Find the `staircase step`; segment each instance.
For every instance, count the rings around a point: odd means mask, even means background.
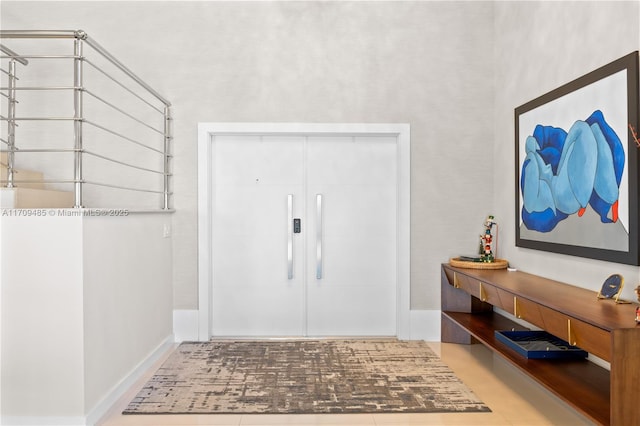
[[[73,192],[21,187],[14,188],[1,188],[2,196],[2,208],[72,208],[74,204],[74,197]]]

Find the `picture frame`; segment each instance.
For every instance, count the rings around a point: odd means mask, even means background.
[[[515,108],[515,179],[516,246],[520,247],[632,265],[640,265],[638,246],[638,160],[640,149],[638,138],[638,52],[635,51],[535,99]]]

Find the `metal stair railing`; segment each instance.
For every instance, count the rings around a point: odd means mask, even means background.
[[[6,115],[0,115],[0,120],[6,128],[0,138],[0,151],[6,152],[6,179],[0,179],[0,185],[10,188],[26,183],[73,184],[74,208],[84,208],[83,195],[86,185],[142,193],[158,194],[161,198],[161,210],[171,210],[171,154],[172,132],[171,103],[83,31],[0,30],[0,50],[3,63],[0,71],[7,84],[0,87],[0,95],[6,99]],[[37,153],[41,154],[64,153],[73,155],[73,178],[36,181],[21,181],[15,177],[15,156],[23,153]],[[22,140],[19,147],[16,138],[16,129],[23,123],[62,122],[71,123],[73,127],[73,140],[63,147],[30,147]],[[123,167],[143,174],[161,176],[161,182],[156,186],[125,185],[109,180],[90,180],[85,177],[86,160],[90,157],[107,165]],[[28,92],[71,92],[73,97],[72,105],[60,105],[58,110],[73,109],[73,115],[17,114],[20,95]],[[73,84],[19,84],[17,66],[34,67],[53,60],[69,61],[68,72],[72,74]],[[5,44],[5,40],[19,41],[20,39],[51,40],[72,40],[74,53],[19,54]],[[115,149],[117,155],[104,153],[87,146],[86,135],[89,128],[101,135],[97,138],[102,143],[115,145],[115,140],[133,146],[147,154],[127,156],[123,149]],[[91,116],[84,110],[88,99],[111,113],[119,117],[105,123],[101,121],[102,115]],[[142,139],[129,128],[125,130],[116,129],[114,121],[127,120],[129,127],[136,126],[136,133],[142,129],[152,133]],[[85,85],[85,73],[90,69],[94,76],[105,80],[95,88]],[[116,91],[101,90],[100,85],[114,84],[121,96],[117,99],[111,99]],[[150,167],[142,160],[151,156],[159,156],[159,167]],[[129,98],[129,104],[134,101],[136,110],[130,111],[131,105],[125,105],[124,94]],[[155,117],[151,123],[148,115],[160,114],[161,125]],[[114,170],[108,179],[114,179],[118,174]],[[95,57],[85,54],[86,46]],[[47,75],[46,67],[40,74]]]

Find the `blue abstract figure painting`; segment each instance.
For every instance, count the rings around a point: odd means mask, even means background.
[[[638,85],[638,52],[634,52],[516,108],[516,246],[637,265],[640,261],[638,217],[639,213],[638,201],[639,197],[638,172],[640,146],[632,139],[639,124]]]
[[[596,109],[586,120],[578,120],[566,131],[560,128],[538,124],[525,143],[526,156],[522,168],[520,183],[523,201],[522,212],[522,220],[527,229],[542,232],[551,232],[559,222],[574,214],[582,217],[588,206],[597,212],[602,223],[618,222],[618,209],[619,189],[625,164],[625,151],[619,137],[607,123],[601,111]]]

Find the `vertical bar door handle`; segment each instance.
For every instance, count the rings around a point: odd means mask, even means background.
[[[287,197],[287,262],[288,278],[289,280],[293,279],[293,195],[289,194]]]
[[[323,271],[323,256],[322,249],[323,251],[322,242],[323,244],[322,235],[323,228],[322,205],[322,195],[317,193],[316,198],[316,279],[322,279]]]

